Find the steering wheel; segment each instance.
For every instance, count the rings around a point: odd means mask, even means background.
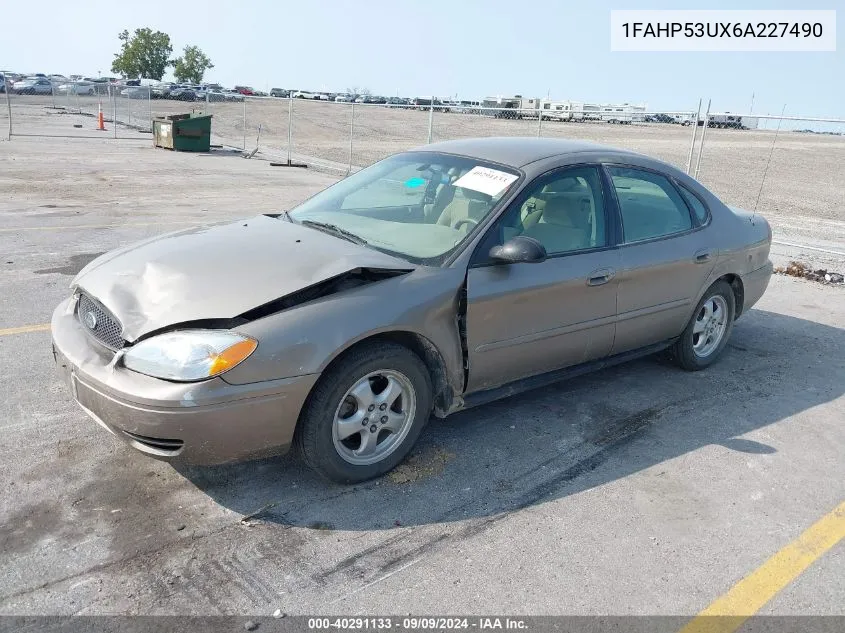
[[[454,223],[452,228],[456,230],[460,229],[464,224],[471,224],[470,229],[477,225],[478,221],[472,218],[465,218],[458,220]]]

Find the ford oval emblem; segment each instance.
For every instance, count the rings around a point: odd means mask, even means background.
[[[96,329],[97,323],[97,319],[95,313],[92,311],[88,311],[85,315],[84,320],[87,327],[92,330]]]

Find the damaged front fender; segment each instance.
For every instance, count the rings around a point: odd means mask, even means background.
[[[374,284],[364,284],[317,299],[290,309],[274,312],[238,327],[236,331],[257,339],[260,345],[249,359],[223,375],[226,382],[238,384],[302,375],[322,373],[330,363],[353,346],[375,336],[406,333],[423,338],[441,358],[445,373],[445,381],[451,393],[460,394],[464,388],[463,358],[458,321],[460,293],[465,274],[461,269],[437,268],[420,268],[410,273],[391,277]]]

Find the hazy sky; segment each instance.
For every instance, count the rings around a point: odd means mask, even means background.
[[[187,44],[198,44],[216,64],[205,79],[226,85],[245,84],[264,90],[274,87],[340,91],[352,86],[369,88],[374,94],[414,96],[432,95],[470,98],[501,94],[517,94],[589,101],[647,103],[650,109],[693,109],[701,97],[713,99],[713,111],[748,111],[755,92],[754,112],[778,114],[785,103],[789,115],[845,117],[845,53],[840,35],[837,53],[610,53],[609,9],[804,8],[803,3],[778,1],[733,3],[714,0],[703,2],[560,0],[239,0],[111,2],[51,0],[7,0],[3,14],[3,33],[0,42],[0,68],[14,71],[93,75],[109,73],[120,30],[147,26],[170,34],[175,55]],[[838,10],[838,34],[845,11],[845,0],[828,0],[805,8]]]

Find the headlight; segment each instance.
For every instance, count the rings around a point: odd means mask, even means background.
[[[140,373],[159,378],[176,381],[197,381],[217,376],[231,369],[247,358],[257,348],[257,340],[229,331],[205,330],[186,330],[163,334],[144,340],[128,349],[123,358],[123,364],[127,368]]]

